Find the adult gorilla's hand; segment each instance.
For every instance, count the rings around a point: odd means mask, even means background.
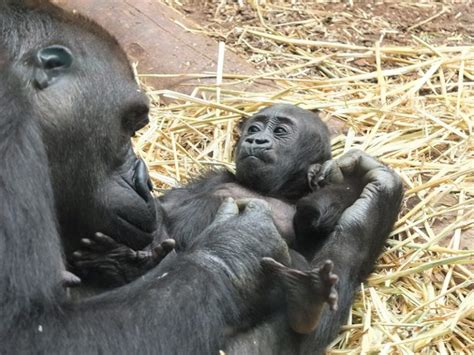
[[[351,175],[360,178],[365,186],[359,199],[343,213],[339,222],[342,228],[351,228],[352,225],[360,225],[364,232],[364,234],[379,233],[391,228],[398,214],[403,194],[403,187],[400,177],[395,172],[372,157],[359,150],[352,150],[347,153],[337,160],[337,164],[344,175]],[[369,217],[370,221],[365,220]]]
[[[219,272],[223,271],[229,277],[239,294],[246,298],[257,300],[256,291],[265,285],[265,279],[261,270],[260,262],[263,257],[270,257],[284,264],[288,264],[289,260],[288,247],[279,234],[273,222],[271,212],[268,205],[265,201],[257,199],[247,200],[243,203],[235,202],[232,198],[228,198],[221,206],[213,223],[198,236],[189,248],[189,256],[196,260],[207,268]]]
[[[339,221],[339,225],[344,229],[348,228],[352,225],[363,224],[362,228],[367,232],[371,232],[370,228],[374,227],[378,228],[377,224],[379,223],[386,225],[395,218],[398,213],[401,200],[403,196],[403,189],[400,177],[392,170],[361,150],[351,150],[336,160],[326,162],[323,166],[325,180],[332,182],[340,182],[343,177],[347,177],[356,178],[362,181],[364,188],[359,199],[350,207],[344,212]],[[371,223],[366,223],[367,216],[372,219]]]
[[[399,212],[403,193],[403,189],[400,177],[392,170],[367,154],[359,150],[351,150],[338,159],[326,162],[322,168],[325,178],[329,182],[338,182],[347,177],[362,181],[363,191],[355,203],[344,211],[338,222],[332,241],[327,247],[329,255],[333,243],[338,244],[337,248],[341,250],[345,258],[350,258],[356,271],[360,265],[362,269],[360,276],[365,277],[375,259],[379,254],[385,241],[389,234]]]

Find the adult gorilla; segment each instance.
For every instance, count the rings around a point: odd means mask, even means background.
[[[225,204],[214,223],[171,262],[160,265],[135,282],[111,292],[76,303],[69,301],[60,285],[64,265],[55,220],[59,222],[59,233],[68,255],[80,239],[100,230],[137,249],[148,243],[161,224],[155,215],[155,205],[149,192],[147,174],[143,164],[134,157],[130,147],[130,135],[146,122],[147,102],[137,89],[129,64],[116,41],[96,25],[80,17],[67,14],[43,1],[4,1],[0,2],[0,112],[0,285],[0,342],[2,352],[69,353],[214,353],[226,347],[241,352],[264,352],[288,349],[290,353],[323,349],[336,333],[350,306],[355,288],[370,269],[384,242],[396,217],[400,203],[401,187],[398,176],[361,152],[351,153],[333,164],[344,173],[360,177],[366,184],[360,199],[343,214],[334,233],[315,258],[318,264],[327,259],[336,260],[335,271],[339,276],[340,312],[333,314],[325,312],[315,333],[305,337],[295,337],[283,323],[274,324],[262,299],[267,285],[260,270],[259,260],[266,255],[286,264],[288,258],[286,245],[278,236],[267,209],[260,203],[252,203],[240,214],[232,201]]]
[[[237,205],[231,200],[223,204],[215,220],[190,247],[188,251],[175,258],[173,263],[156,268],[139,280],[115,291],[77,302],[69,300],[61,283],[61,273],[64,269],[61,246],[56,228],[53,204],[53,192],[48,172],[48,161],[38,125],[40,118],[36,115],[30,99],[23,90],[25,84],[16,77],[1,56],[4,52],[0,44],[0,164],[0,309],[0,354],[132,354],[136,353],[151,354],[181,353],[213,354],[224,347],[225,331],[242,328],[242,320],[257,310],[265,308],[261,297],[265,292],[265,284],[259,271],[261,258],[270,255],[284,262],[288,261],[287,248],[273,224],[269,210],[262,201],[250,202],[240,214]],[[229,252],[229,245],[240,253]]]
[[[79,16],[69,15],[44,1],[11,1],[12,4],[26,3],[37,11],[24,11],[20,5],[1,5],[0,18],[0,39],[16,74],[24,83],[25,92],[39,121],[47,151],[61,236],[67,256],[73,250],[77,249],[80,238],[99,231],[109,233],[132,247],[143,247],[151,241],[157,228],[156,210],[150,190],[149,178],[144,163],[134,155],[131,144],[131,135],[148,123],[148,101],[144,94],[139,91],[127,58],[114,38],[96,24]]]

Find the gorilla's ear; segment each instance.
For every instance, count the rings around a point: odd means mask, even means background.
[[[68,71],[72,64],[73,60],[73,56],[70,50],[66,47],[59,45],[53,45],[41,49],[37,51],[35,60],[34,79],[35,85],[41,90],[50,86],[55,80]]]
[[[247,120],[247,118],[243,117],[238,121],[237,125],[236,125],[239,132],[240,135],[242,132],[242,130]]]

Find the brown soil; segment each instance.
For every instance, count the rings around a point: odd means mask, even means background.
[[[292,21],[304,21],[315,20],[323,25],[320,29],[314,28],[314,37],[309,39],[340,41],[363,45],[367,44],[371,45],[383,36],[383,44],[405,45],[413,43],[412,34],[427,40],[432,44],[443,45],[474,45],[474,5],[471,1],[460,3],[436,2],[420,4],[411,2],[387,3],[380,1],[373,3],[366,2],[350,4],[332,3],[321,4],[314,1],[298,1],[293,5],[274,5],[279,1],[268,1],[271,5],[267,12],[265,6],[261,7],[264,21],[283,24]],[[179,1],[183,6],[178,6],[175,1],[171,0],[166,2],[185,14],[202,26],[221,30],[225,32],[244,25],[260,24],[258,17],[250,5],[239,6],[236,1],[228,1],[226,5],[219,7],[220,1],[192,0]],[[444,13],[428,22],[414,28],[411,27],[441,12],[444,7]]]

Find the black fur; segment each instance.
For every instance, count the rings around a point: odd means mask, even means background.
[[[339,249],[333,242],[334,235],[328,236],[336,229],[345,210],[358,199],[365,184],[364,176],[353,172],[339,182],[331,183],[330,175],[340,169],[330,158],[329,136],[325,125],[311,112],[288,105],[276,105],[261,111],[248,120],[243,126],[243,133],[237,144],[236,151],[237,171],[235,175],[225,171],[213,171],[184,187],[167,191],[157,202],[162,210],[167,233],[158,237],[153,246],[157,246],[165,238],[171,237],[175,239],[178,254],[187,250],[189,245],[213,219],[218,208],[224,198],[230,196],[234,198],[263,198],[270,204],[277,227],[283,225],[279,230],[287,243],[305,256],[306,263],[296,253],[292,253],[292,267],[305,271],[317,267],[329,259],[335,263],[335,269],[342,281],[338,291],[341,295],[339,310],[335,315],[323,314],[321,325],[314,333],[314,342],[308,342],[309,346],[317,345],[320,351],[332,340],[350,307],[354,291],[365,276],[356,275],[347,263],[346,255],[351,252],[351,247]],[[97,274],[107,270],[103,282],[126,283],[138,277],[154,266],[153,260],[157,260],[150,251],[150,262],[137,264],[136,257],[126,259],[123,255],[133,255],[131,251],[123,249],[119,264],[116,259],[121,247],[117,244],[108,254],[100,244],[94,249],[88,240],[88,250],[83,251],[78,261],[80,268]],[[256,334],[267,327],[288,332],[284,313],[276,312],[270,324],[264,324],[244,336],[233,337],[227,346],[245,351],[246,347],[255,342]],[[322,180],[322,186],[311,192],[315,184],[308,180],[308,170],[311,165],[324,163],[328,173],[328,180]],[[307,343],[296,341],[297,347],[294,342],[282,340],[284,348],[290,353]],[[283,295],[270,293],[270,303],[282,311],[282,303],[275,299]],[[285,224],[293,225],[292,217],[295,212],[296,241],[294,232],[286,233]],[[365,267],[373,265],[364,261],[371,256],[361,252],[359,259]],[[277,214],[282,206],[297,208],[291,213]],[[285,127],[286,133],[272,134],[281,124]],[[290,289],[305,288],[303,284],[290,284]],[[278,214],[290,220],[285,222],[278,221]],[[374,234],[370,234],[365,242],[369,245]],[[293,334],[288,334],[289,338],[299,338]],[[375,255],[382,249],[380,244]],[[393,223],[393,215],[388,224]],[[331,245],[333,249],[327,249],[327,245]],[[259,128],[250,128],[256,124]],[[361,216],[362,222],[367,218]]]
[[[124,213],[146,213],[154,203],[149,197],[146,172],[130,152],[130,119],[147,104],[137,89],[123,53],[116,48],[116,43],[99,28],[81,18],[66,14],[42,1],[32,11],[19,1],[7,7],[4,1],[0,7],[0,201],[0,353],[106,353],[217,353],[224,344],[224,332],[238,329],[264,306],[255,294],[263,294],[259,261],[268,254],[287,262],[286,248],[264,207],[258,204],[235,216],[229,216],[211,225],[184,253],[149,273],[143,278],[118,290],[93,298],[71,302],[62,286],[62,272],[65,268],[60,237],[69,245],[70,240],[100,229],[98,219],[109,216],[108,206]],[[76,56],[71,71],[39,88],[33,81],[35,71],[45,70],[35,59],[36,49],[58,44],[69,47]],[[105,187],[116,181],[123,188],[112,187],[105,206],[96,206],[92,192],[105,193],[95,185]],[[124,210],[128,197],[131,211]],[[232,254],[226,249],[232,244]]]
[[[62,240],[67,258],[81,239],[100,230],[137,249],[149,242],[159,228],[155,203],[150,197],[147,173],[131,151],[130,134],[146,122],[147,102],[138,92],[128,62],[115,40],[98,26],[79,16],[67,14],[43,1],[4,1],[0,3],[0,160],[2,168],[0,172],[0,287],[0,353],[187,353],[210,354],[225,348],[241,353],[247,349],[287,353],[321,351],[336,334],[351,304],[354,291],[370,270],[386,239],[399,209],[401,194],[400,180],[392,171],[360,152],[351,153],[338,160],[344,173],[366,179],[361,197],[343,213],[333,233],[313,258],[314,266],[327,259],[333,259],[335,271],[341,278],[339,285],[340,307],[337,313],[324,312],[319,327],[309,336],[298,336],[289,331],[287,324],[268,316],[265,293],[269,284],[261,272],[260,261],[262,257],[272,257],[284,263],[289,261],[286,247],[272,223],[269,213],[261,203],[251,203],[240,215],[233,203],[228,203],[215,222],[205,221],[205,226],[194,225],[193,240],[184,240],[180,253],[171,255],[137,281],[101,295],[72,302],[62,287]],[[40,50],[57,45],[64,46],[73,54],[72,66],[53,72],[37,57]],[[287,177],[295,187],[306,180],[301,174],[303,168]],[[281,193],[281,180],[266,192],[269,198]],[[291,191],[286,197],[290,202],[297,198],[297,191]],[[160,241],[167,235],[165,230],[154,241]],[[166,200],[157,210],[166,210]]]
[[[279,104],[266,108],[257,113],[243,124],[241,136],[236,146],[236,174],[221,170],[208,172],[182,188],[171,189],[158,199],[157,203],[162,214],[165,230],[160,233],[148,250],[157,246],[166,238],[174,238],[177,252],[187,250],[188,246],[212,221],[220,205],[226,197],[241,198],[263,198],[271,205],[275,221],[280,232],[290,246],[295,247],[311,261],[315,251],[315,246],[320,244],[333,230],[343,211],[353,203],[360,194],[361,190],[357,181],[352,182],[347,179],[344,183],[330,184],[311,193],[312,188],[308,176],[308,170],[311,165],[326,162],[331,158],[331,149],[328,129],[316,114],[292,105]],[[99,253],[83,251],[77,263],[80,268],[96,275],[101,273],[102,269],[108,271],[100,281],[114,284],[114,276],[110,269],[116,268],[116,284],[131,281],[153,266],[153,262],[145,263],[141,260],[138,266],[134,256],[128,263],[125,256],[134,254],[118,244],[105,256],[102,245],[98,247]],[[295,220],[297,228],[293,228],[293,216],[296,212]],[[272,132],[278,129],[286,130],[278,134]],[[296,235],[296,244],[294,229],[297,229],[300,235]],[[347,194],[345,188],[350,188],[352,193]],[[262,147],[261,140],[266,146]]]

